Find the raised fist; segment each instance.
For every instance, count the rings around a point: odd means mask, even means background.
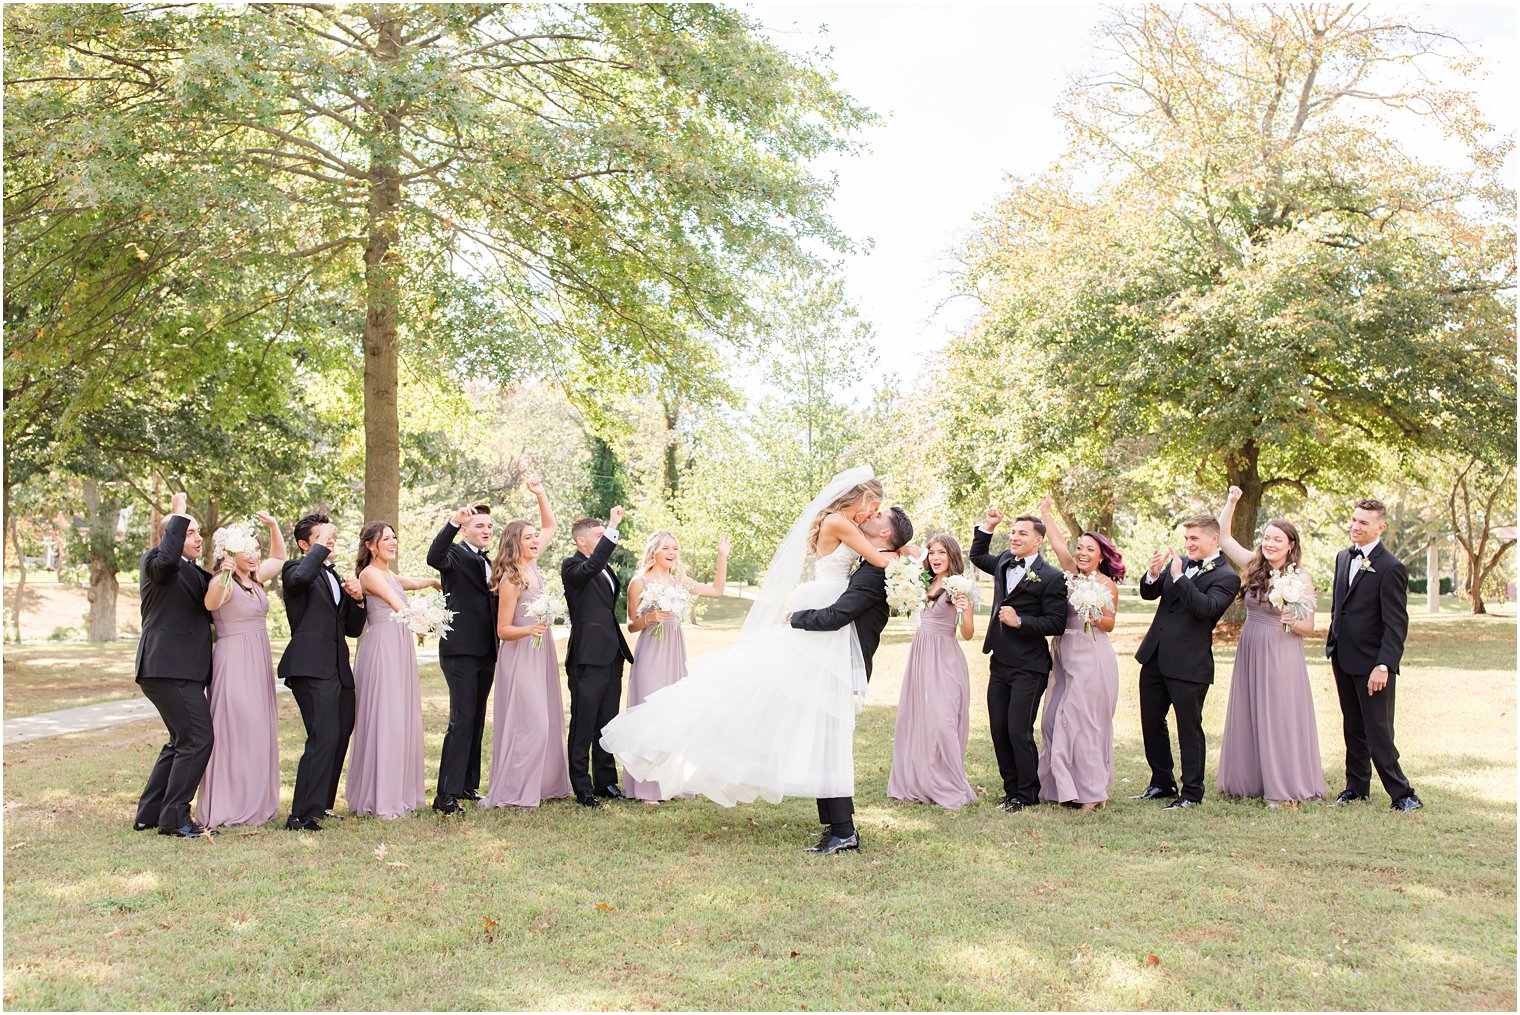
[[[259,511],[254,513],[256,519],[272,529],[277,527],[277,521],[268,511]]]
[[[536,497],[542,495],[543,491],[542,482],[536,477],[531,477],[526,482],[526,489]]]
[[[1243,492],[1240,487],[1233,485],[1229,487],[1227,495],[1227,502],[1232,505],[1239,501],[1243,494]]]
[[[993,507],[989,507],[985,514],[985,529],[990,532],[994,530],[996,526],[1002,523],[1005,518],[1004,512],[997,508]]]
[[[473,507],[469,506],[462,506],[455,511],[451,518],[451,523],[457,527],[462,527],[464,523],[476,513]]]
[[[608,527],[613,528],[618,528],[624,516],[624,509],[620,506],[615,506],[610,509]]]
[[[187,494],[182,491],[173,494],[171,498],[171,514],[184,514],[187,504]]]

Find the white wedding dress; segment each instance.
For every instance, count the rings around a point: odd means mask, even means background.
[[[725,806],[762,799],[776,803],[786,796],[822,798],[854,795],[852,739],[858,700],[863,701],[866,685],[863,659],[853,625],[829,633],[793,629],[782,622],[785,612],[831,606],[845,590],[858,556],[845,545],[815,561],[814,579],[786,591],[801,569],[796,540],[805,538],[820,503],[826,504],[843,489],[872,475],[868,467],[839,474],[804,512],[772,562],[766,581],[737,641],[730,647],[690,659],[687,677],[654,693],[643,703],[619,715],[602,730],[601,743],[635,779],[659,783],[662,797],[698,792]]]

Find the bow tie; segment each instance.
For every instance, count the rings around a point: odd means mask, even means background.
[[[1202,565],[1202,559],[1187,558],[1183,567],[1196,567]]]
[[[1358,546],[1354,546],[1350,551],[1350,556],[1353,558],[1361,558],[1366,556],[1366,555],[1362,548]]]

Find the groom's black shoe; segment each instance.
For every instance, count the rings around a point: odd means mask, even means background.
[[[596,792],[596,796],[608,799],[621,800],[627,800],[626,796],[616,784],[607,786],[603,789]]]
[[[1357,801],[1364,801],[1368,799],[1368,794],[1357,794],[1349,789],[1344,789],[1336,798],[1333,805],[1342,805]]]
[[[1177,796],[1175,789],[1171,790],[1163,790],[1153,785],[1148,787],[1142,793],[1131,796],[1130,799],[1139,800],[1149,800],[1164,796],[1173,797]]]
[[[1193,801],[1182,797],[1178,797],[1165,806],[1163,809],[1189,809],[1201,806],[1201,801]]]
[[[432,803],[432,808],[443,816],[462,813],[463,809],[454,795],[448,794],[439,794]]]
[[[859,841],[858,832],[842,838],[835,835],[830,830],[817,845],[807,851],[822,855],[831,855],[843,851],[859,849]]]
[[[156,824],[134,821],[133,828],[134,831],[144,831],[157,828]]]
[[[288,818],[285,826],[287,830],[316,832],[322,830],[322,826],[318,822],[311,818],[301,817],[292,815]]]
[[[475,789],[471,789],[457,795],[457,799],[463,801],[478,802],[483,798]]]
[[[577,796],[577,801],[581,806],[589,808],[600,808],[602,805],[595,795],[589,794],[582,794]]]
[[[1397,800],[1392,802],[1390,809],[1402,812],[1407,812],[1423,808],[1422,802],[1413,792]]]

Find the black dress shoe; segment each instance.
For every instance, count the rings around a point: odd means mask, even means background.
[[[1178,797],[1166,805],[1163,809],[1189,809],[1201,806],[1201,801],[1193,801],[1182,797]]]
[[[336,813],[330,809],[325,809],[321,817],[325,820],[339,821],[343,820],[347,816]]]
[[[1423,807],[1422,803],[1413,792],[1397,800],[1392,802],[1390,809],[1402,812],[1407,812],[1417,810]]]
[[[600,808],[602,805],[595,795],[589,794],[582,794],[577,796],[577,801],[581,806],[589,808]]]
[[[474,802],[481,801],[482,797],[475,789],[469,789],[457,795],[458,800]]]
[[[859,850],[859,838],[857,832],[842,838],[830,832],[814,847],[808,851],[824,856],[833,855],[842,851]]]
[[[322,830],[322,826],[315,819],[299,817],[295,815],[291,815],[288,819],[285,827],[289,830],[314,832],[318,832]]]
[[[1008,814],[1016,813],[1025,809],[1028,805],[1016,799],[1009,797],[1000,807],[1001,810]]]
[[[453,795],[440,795],[432,802],[432,808],[444,816],[460,813],[464,810]]]
[[[814,844],[805,848],[804,851],[810,853],[818,853],[828,841],[832,835],[831,829],[826,825],[822,831],[819,840]]]
[[[597,791],[596,795],[604,798],[618,800],[627,800],[626,796],[617,785],[610,785],[601,790]]]
[[[1357,794],[1347,788],[1341,792],[1336,798],[1332,805],[1342,805],[1361,800],[1363,801],[1368,799],[1368,794]]]
[[[156,824],[137,821],[134,821],[133,830],[139,832],[157,828]]]
[[[188,822],[174,830],[159,828],[159,834],[169,836],[184,838],[210,838],[211,836],[204,828],[193,822]]]
[[[1130,799],[1137,800],[1149,800],[1164,796],[1171,797],[1177,797],[1176,790],[1163,790],[1153,785],[1148,787],[1142,793],[1130,797]]]

